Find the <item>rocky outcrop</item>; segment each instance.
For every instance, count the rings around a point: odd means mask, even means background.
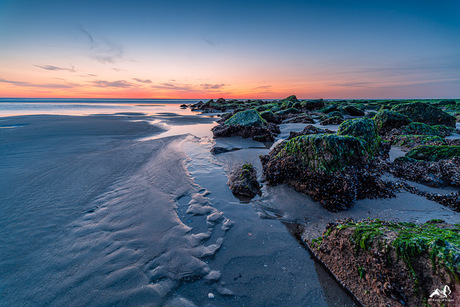
[[[424,146],[419,146],[409,151],[405,157],[417,160],[428,161],[436,161],[453,158],[454,157],[460,157],[460,146],[444,146],[422,145]]]
[[[312,125],[307,125],[302,131],[298,132],[291,131],[288,140],[289,140],[298,136],[304,135],[315,134],[330,134],[334,133],[334,132],[328,129],[324,129],[318,128]]]
[[[247,163],[234,169],[231,173],[227,184],[232,192],[237,195],[251,198],[255,196],[260,193],[261,186],[257,180],[257,174],[255,169],[251,164]]]
[[[425,123],[431,125],[444,125],[455,128],[455,124],[456,120],[455,117],[437,108],[426,103],[418,102],[413,102],[415,103],[400,104],[392,108],[392,111],[398,112],[409,117],[412,121]]]
[[[339,127],[337,131],[337,135],[346,135],[353,136],[359,138],[364,141],[365,148],[367,149],[370,155],[373,155],[378,149],[380,145],[381,139],[378,134],[376,126],[374,120],[366,118],[358,118],[360,119],[345,120]]]
[[[264,120],[256,110],[250,109],[251,110],[239,111],[219,125],[214,127],[212,130],[214,137],[242,136],[242,137],[246,138],[250,137],[257,141],[264,142],[273,142],[275,135],[279,133],[279,127]]]
[[[375,220],[368,220],[357,222],[346,220],[328,224],[322,236],[313,240],[304,239],[313,254],[358,300],[364,306],[424,306],[428,304],[432,306],[460,306],[460,229],[458,225],[449,225],[440,220],[432,220],[425,224],[397,223]]]
[[[396,159],[391,165],[390,172],[395,176],[434,187],[450,186],[460,188],[460,157],[455,157],[451,159],[441,160],[437,162],[419,161],[404,157]]]
[[[314,200],[319,201],[327,210],[336,211],[350,207],[355,199],[369,197],[384,197],[393,195],[393,191],[390,185],[380,179],[376,164],[370,164],[370,155],[364,144],[364,141],[356,137],[331,134],[311,134],[299,136],[279,144],[267,156],[261,156],[261,160],[265,177],[270,184],[275,184],[285,182],[289,184],[299,191],[311,196]]]
[[[384,134],[392,130],[392,129],[399,128],[408,124],[412,121],[406,116],[396,112],[387,110],[381,110],[375,115],[374,120],[379,134]]]

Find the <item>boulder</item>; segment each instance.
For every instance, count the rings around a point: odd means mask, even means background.
[[[459,306],[460,280],[460,268],[459,264],[460,254],[460,228],[456,225],[446,224],[442,219],[431,220],[424,224],[383,221],[378,219],[374,220],[355,221],[347,219],[328,224],[321,237],[305,241],[311,252],[338,280],[345,287],[355,296],[362,306],[443,306],[448,307]],[[432,296],[437,290],[438,296]],[[443,292],[447,298],[443,300]]]
[[[251,198],[255,196],[260,193],[261,186],[257,180],[257,175],[256,171],[252,165],[247,163],[242,166],[238,167],[231,172],[229,179],[227,183],[230,189],[234,194]]]
[[[412,134],[410,135],[398,135],[394,137],[392,141],[393,145],[410,149],[422,145],[446,145],[447,143],[445,139],[438,136],[428,135],[416,135]]]
[[[396,112],[387,110],[381,110],[375,115],[374,120],[376,124],[377,129],[380,134],[384,134],[390,131],[395,128],[399,128],[408,124],[412,121],[406,116]]]
[[[275,137],[280,131],[278,126],[272,123],[267,123],[256,110],[251,109],[237,112],[218,126],[213,127],[212,130],[214,137],[242,136],[244,138],[250,137],[256,141],[265,142],[273,142]]]
[[[437,125],[438,126],[431,126],[424,123],[417,122],[413,122],[402,128],[402,132],[405,134],[425,135],[440,136],[447,136],[446,132],[450,134],[449,127]],[[446,128],[441,128],[444,127]]]
[[[341,124],[344,120],[343,117],[333,116],[335,117],[328,117],[324,119],[319,123],[322,125],[337,125]]]
[[[390,196],[392,191],[387,184],[380,180],[378,173],[368,164],[369,155],[361,139],[355,137],[331,134],[311,134],[296,137],[275,147],[269,155],[261,157],[265,178],[271,184],[286,182],[300,192],[310,195],[314,200],[318,201],[328,210],[334,211],[349,208],[355,199],[367,197]]]
[[[301,114],[301,115],[288,119],[283,123],[304,123],[313,124],[314,122],[313,118],[307,114]]]
[[[307,125],[302,131],[298,132],[291,131],[288,140],[289,140],[298,136],[304,135],[315,134],[333,134],[334,132],[328,129],[324,129],[318,128],[312,125]]]
[[[260,127],[266,124],[267,123],[260,115],[256,110],[250,109],[251,110],[242,111],[235,114],[223,123],[226,125],[239,125],[247,127]]]
[[[310,100],[302,101],[301,104],[301,108],[308,111],[317,110],[322,108],[326,105],[325,104],[322,98],[317,100]]]
[[[353,136],[359,138],[364,141],[365,146],[369,153],[369,154],[373,155],[380,146],[381,139],[378,134],[376,126],[374,120],[366,118],[359,118],[357,119],[347,120],[342,123],[339,127],[337,131],[337,135],[346,135]]]
[[[425,123],[431,125],[444,125],[455,128],[455,117],[441,110],[426,103],[418,102],[413,102],[415,103],[400,104],[393,107],[392,111],[398,112],[409,117],[412,121]]]
[[[277,115],[270,110],[267,110],[262,112],[261,111],[260,115],[262,118],[268,122],[274,123],[277,124],[281,123],[282,120],[281,120],[280,116]]]
[[[364,116],[365,114],[366,113],[362,110],[357,108],[357,107],[350,105],[348,105],[343,108],[343,109],[345,112],[352,116]]]
[[[429,161],[436,161],[453,158],[454,157],[460,157],[460,146],[447,146],[441,145],[443,146],[423,145],[425,146],[420,146],[413,149],[409,151],[406,155],[407,158],[411,158],[416,160]]]

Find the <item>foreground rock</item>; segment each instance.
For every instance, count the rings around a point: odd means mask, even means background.
[[[251,198],[260,193],[260,185],[257,179],[257,174],[254,168],[251,164],[247,163],[242,166],[238,167],[231,172],[229,179],[227,183],[230,189],[234,194]]]
[[[460,157],[460,146],[443,146],[426,145],[422,146],[419,146],[409,151],[405,157],[417,160],[428,161],[438,161],[455,157]]]
[[[304,239],[311,251],[345,287],[349,289],[363,306],[424,306],[428,304],[432,306],[460,306],[460,225],[447,225],[439,220],[434,220],[425,224],[419,225],[408,223],[394,223],[377,220],[373,221],[369,220],[356,222],[349,220],[329,224],[321,237],[313,240]]]
[[[382,197],[393,196],[393,191],[390,184],[382,181],[379,174],[378,163],[370,163],[372,157],[363,140],[357,137],[348,135],[322,134],[311,134],[296,137],[288,141],[279,143],[267,156],[260,156],[265,177],[270,184],[287,183],[297,190],[310,196],[315,200],[320,202],[327,210],[334,211],[349,208],[355,199],[362,198]]]
[[[219,125],[213,128],[212,130],[214,137],[242,136],[242,137],[246,138],[250,137],[256,141],[265,142],[273,142],[275,137],[279,132],[279,127],[264,120],[256,110],[250,109],[251,110],[239,111]]]

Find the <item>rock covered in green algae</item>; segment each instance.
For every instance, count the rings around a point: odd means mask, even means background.
[[[260,157],[263,167],[265,177],[270,184],[286,182],[300,192],[310,195],[313,199],[320,202],[327,210],[334,211],[349,208],[357,198],[374,197],[386,197],[393,196],[393,190],[389,184],[380,180],[380,176],[376,166],[369,164],[369,154],[362,140],[352,136],[345,136],[333,134],[312,134],[299,136],[279,144],[268,155]]]
[[[267,123],[256,110],[251,109],[237,112],[229,118],[224,121],[225,122],[220,121],[220,125],[213,127],[212,130],[214,137],[242,136],[244,138],[248,138],[250,137],[255,140],[261,142],[273,142],[275,137],[280,131],[278,126],[272,123]]]
[[[270,110],[268,110],[261,112],[260,115],[262,118],[268,122],[274,123],[277,124],[281,123],[281,118]]]
[[[392,111],[398,112],[409,117],[413,121],[425,123],[431,125],[445,125],[449,127],[455,127],[455,123],[456,121],[455,117],[437,108],[426,103],[418,102],[413,102],[415,103],[400,104],[393,107]]]
[[[327,117],[323,119],[320,123],[322,125],[337,125],[341,124],[344,120],[343,117],[335,116],[331,117]]]
[[[248,110],[244,111],[238,112],[223,123],[226,125],[239,125],[247,127],[260,127],[266,124],[267,123],[260,115],[256,110],[252,109]]]
[[[381,110],[375,115],[374,119],[377,129],[380,134],[383,134],[392,130],[392,129],[399,128],[408,124],[411,122],[410,118],[404,115],[394,111],[385,110]]]
[[[343,108],[343,109],[345,112],[352,116],[364,116],[365,114],[366,113],[362,110],[357,108],[357,107],[350,105],[348,105]]]
[[[281,152],[278,155],[278,157],[292,156],[302,163],[302,165],[310,171],[324,172],[326,174],[330,174],[338,170],[343,170],[346,166],[353,165],[359,165],[365,163],[368,157],[362,141],[355,137],[351,136],[343,136],[332,134],[318,134],[314,135],[306,135],[297,137],[288,141]]]
[[[229,179],[227,183],[230,189],[234,194],[251,198],[260,193],[260,185],[257,179],[257,174],[255,169],[251,164],[247,163],[242,166],[237,167],[230,175]]]
[[[277,112],[275,113],[279,116],[283,116],[283,117],[287,115],[295,114],[299,114],[301,112],[297,109],[292,107],[287,109],[285,109]]]
[[[406,148],[411,149],[418,146],[423,145],[446,145],[446,143],[445,139],[438,136],[428,135],[417,135],[411,134],[409,135],[399,135],[395,136],[392,143],[397,146]]]
[[[292,95],[290,96],[289,96],[281,100],[280,102],[283,103],[288,101],[296,103],[297,102],[301,102],[297,99],[296,95]]]
[[[322,108],[325,106],[324,100],[323,99],[320,99],[316,100],[306,100],[301,102],[301,108],[308,111],[321,109]]]
[[[442,137],[450,135],[453,129],[449,127],[442,125],[436,125],[432,126],[424,123],[416,122],[412,122],[405,126],[401,129],[404,134],[425,135],[439,136]]]
[[[453,158],[454,157],[460,157],[460,146],[443,146],[425,145],[423,146],[419,146],[409,151],[406,155],[407,158],[411,158],[416,160],[429,161],[436,161]]]
[[[374,120],[367,118],[358,118],[360,119],[345,120],[339,127],[337,131],[337,135],[347,135],[356,137],[361,139],[365,142],[365,146],[371,155],[378,149],[380,145],[381,139],[378,134],[376,126]]]
[[[328,224],[322,236],[311,241],[306,241],[312,252],[364,306],[384,306],[398,304],[413,306],[424,306],[428,303],[438,305],[430,301],[430,295],[436,289],[448,285],[451,291],[448,300],[443,301],[444,306],[458,306],[460,289],[460,224],[450,225],[440,220],[429,221],[425,224],[399,223],[377,220],[356,221],[346,220]]]

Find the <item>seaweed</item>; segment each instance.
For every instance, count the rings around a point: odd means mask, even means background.
[[[429,145],[423,145],[415,148],[409,151],[406,155],[406,157],[411,158],[417,160],[428,161],[432,161],[432,162],[441,160],[448,159],[455,157],[460,157],[460,146],[451,146],[443,145],[439,146]]]

